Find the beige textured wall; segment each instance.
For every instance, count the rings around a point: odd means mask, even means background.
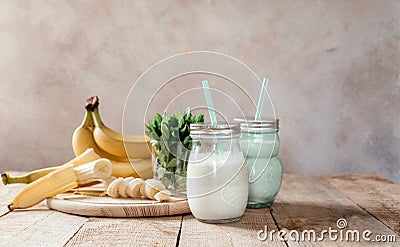
[[[111,127],[120,131],[123,108],[129,90],[135,81],[149,66],[170,55],[195,50],[210,50],[228,54],[246,63],[260,76],[268,75],[271,79],[269,92],[281,122],[281,155],[287,172],[322,174],[333,173],[377,173],[400,183],[400,2],[392,0],[288,1],[95,1],[21,1],[3,0],[0,5],[0,170],[25,170],[61,163],[72,157],[71,136],[74,129],[82,120],[84,99],[92,95],[100,95],[103,119]],[[166,89],[166,96],[198,82],[196,78],[187,78],[187,85],[184,81]],[[252,84],[248,90],[254,93],[259,89]],[[154,106],[154,110],[163,109],[162,103]],[[229,116],[231,108],[222,106]]]

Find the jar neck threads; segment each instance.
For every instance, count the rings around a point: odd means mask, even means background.
[[[217,125],[205,124],[201,124],[197,123],[195,124],[191,124],[190,127],[190,136],[194,139],[198,139],[203,138],[212,139],[216,138],[221,139],[228,139],[239,138],[240,136],[240,128],[238,123],[232,123]]]
[[[263,118],[260,120],[254,120],[254,118],[246,117],[242,118],[235,118],[234,120],[240,124],[240,128],[242,132],[252,132],[265,133],[278,132],[279,130],[279,119],[267,118]]]

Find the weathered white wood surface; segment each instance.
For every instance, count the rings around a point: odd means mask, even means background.
[[[376,175],[348,175],[346,176],[339,176],[325,177],[326,180],[342,193],[349,198],[360,207],[375,217],[396,233],[400,235],[400,190],[399,185],[395,184],[392,182]]]
[[[85,217],[67,214],[48,209],[42,204],[29,209],[8,212],[6,206],[12,198],[23,185],[0,186],[0,246],[100,246],[399,246],[400,242],[399,230],[400,204],[400,186],[379,177],[371,175],[359,175],[324,177],[285,174],[281,191],[271,209],[247,209],[242,219],[238,222],[227,224],[205,224],[198,221],[190,214],[164,217],[129,218],[107,218]],[[360,241],[362,242],[331,241],[326,234],[324,241],[304,241],[294,242],[290,240],[281,241],[275,232],[273,240],[259,241],[256,234],[267,226],[267,231],[290,230],[313,230],[317,233],[328,228],[337,229],[336,221],[341,218],[345,219],[349,225],[344,230],[350,229],[362,231],[367,229],[373,232],[371,238],[378,234],[389,235],[394,235],[397,242],[389,242],[383,243]]]
[[[86,224],[72,237],[67,246],[175,246],[180,228],[182,216],[170,216],[166,217],[158,217],[136,218],[129,219],[127,218],[90,218]]]
[[[395,235],[400,240],[399,236],[377,219],[359,207],[352,201],[332,186],[325,180],[321,177],[315,176],[297,175],[285,174],[284,177],[281,191],[278,198],[272,206],[272,212],[277,224],[280,229],[295,230],[300,233],[304,231],[315,230],[317,240],[307,241],[300,241],[301,246],[360,246],[364,245],[369,246],[377,244],[364,241],[361,235],[363,231],[368,230],[372,232],[371,239],[377,234],[390,235]],[[338,234],[342,230],[343,236],[341,242],[339,235],[337,240],[333,240],[327,234],[323,237],[319,234],[324,230],[329,230],[329,226],[333,230],[337,230]],[[349,237],[350,241],[346,241],[346,235],[347,230],[356,230],[360,232],[360,242],[352,240],[351,236]],[[342,229],[338,227],[337,220],[347,221],[347,227]],[[288,246],[295,246],[298,244],[288,240]],[[309,233],[305,233],[305,239]],[[318,237],[322,237],[319,242]]]
[[[242,219],[236,222],[228,224],[208,224],[200,222],[191,215],[184,216],[180,239],[179,246],[256,246],[282,246],[286,246],[285,243],[275,239],[267,244],[263,241],[258,240],[257,235],[258,231],[263,230],[266,225],[268,230],[277,230],[269,208],[265,209],[247,209]]]

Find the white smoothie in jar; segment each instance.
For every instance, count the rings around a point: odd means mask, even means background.
[[[211,223],[226,223],[236,221],[240,219],[244,212],[247,204],[248,194],[248,178],[244,161],[244,157],[239,145],[240,129],[238,124],[215,125],[195,124],[191,124],[191,129],[190,134],[192,138],[193,144],[189,159],[187,173],[187,195],[190,209],[195,218],[202,222]]]
[[[199,162],[189,162],[187,173],[187,190],[189,205],[194,216],[201,221],[212,221],[227,220],[240,218],[243,213],[247,205],[248,189],[247,176],[246,169],[244,165],[244,156],[239,152],[227,152],[220,154],[215,153]]]

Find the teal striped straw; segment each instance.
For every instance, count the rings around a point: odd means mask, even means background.
[[[264,103],[264,99],[266,94],[269,81],[269,79],[265,78],[263,80],[262,89],[261,89],[258,103],[255,116],[255,120],[260,120],[261,118],[262,107]]]
[[[209,87],[208,80],[203,80],[202,83],[206,100],[211,121],[211,124],[215,126],[218,124],[217,121],[216,115],[214,109],[214,107],[210,91]],[[223,153],[222,145],[218,139],[217,140],[217,149],[219,154],[222,155]]]

